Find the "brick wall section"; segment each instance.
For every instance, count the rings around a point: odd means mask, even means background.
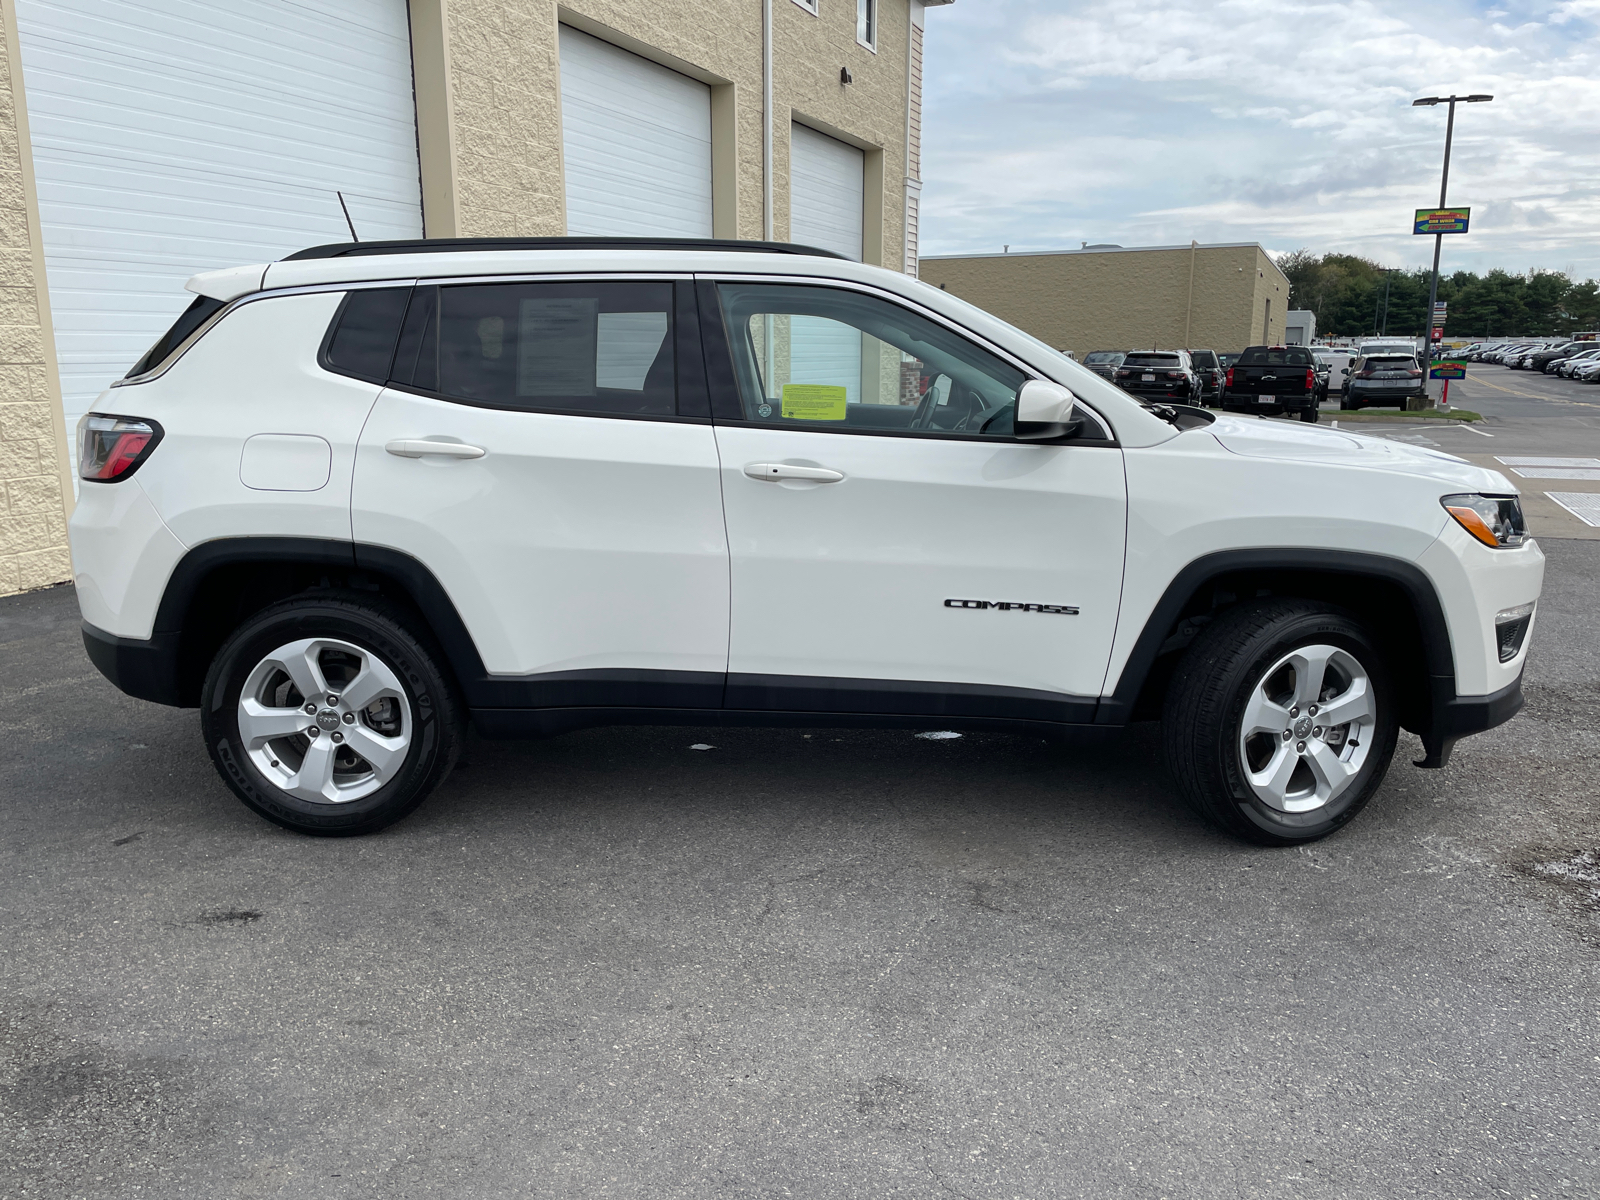
[[[0,36],[6,44],[0,48],[0,596],[60,582],[72,577],[65,522],[72,498],[65,460],[64,436],[48,315],[41,319],[43,271],[37,212],[31,185],[31,163],[25,162],[26,118],[15,102],[21,87],[15,43],[15,21],[7,0]]]
[[[452,119],[455,139],[456,229],[463,236],[559,235],[565,232],[559,89],[558,29],[562,20],[626,48],[735,89],[737,236],[762,237],[761,10],[756,0],[701,0],[693,4],[663,4],[658,0],[570,0],[559,7],[551,0],[446,0]],[[816,18],[787,0],[773,0],[774,80],[774,214],[776,237],[788,237],[788,126],[796,118],[883,153],[883,263],[897,269],[903,260],[902,235],[908,10],[903,0],[881,3],[878,53],[855,41],[855,5],[829,0]],[[840,83],[840,67],[849,67],[855,82]]]
[[[1272,300],[1270,340],[1282,340],[1288,283],[1259,245],[1236,245],[1090,251],[922,258],[920,277],[996,314],[1053,346],[1083,356],[1091,351],[1184,347],[1187,324],[1187,347],[1233,352],[1260,341],[1267,300]]]

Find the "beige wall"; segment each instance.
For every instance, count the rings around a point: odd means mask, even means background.
[[[1287,280],[1257,244],[925,258],[921,259],[921,277],[997,315],[1058,348],[1072,350],[1080,359],[1089,351],[1140,348],[1209,348],[1225,353],[1283,338],[1288,291]],[[1270,300],[1270,328],[1263,334]]]
[[[513,5],[500,0],[411,0],[419,103],[448,96],[448,115],[420,121],[427,230],[430,236],[539,236],[565,233],[559,92],[558,29],[563,22],[713,85],[713,164],[717,235],[753,239],[763,237],[762,140],[762,37],[759,0],[702,0],[694,4],[663,4],[658,0],[539,0]],[[864,224],[867,259],[898,268],[903,260],[907,53],[910,12],[907,0],[880,0],[878,52],[865,49],[855,41],[855,6],[840,0],[825,0],[817,17],[788,0],[773,0],[773,228],[779,241],[788,238],[788,152],[790,123],[797,120],[866,150],[870,194]],[[853,83],[841,84],[840,68],[849,68]]]
[[[69,579],[66,521],[73,495],[44,276],[43,256],[24,104],[15,20],[9,0],[5,0],[0,35],[5,42],[0,58],[0,596]]]

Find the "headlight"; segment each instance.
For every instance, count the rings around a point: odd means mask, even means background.
[[[1442,497],[1441,502],[1454,519],[1475,538],[1491,548],[1510,548],[1520,546],[1524,540],[1526,531],[1519,498],[1514,496],[1490,496],[1475,494],[1455,494]]]

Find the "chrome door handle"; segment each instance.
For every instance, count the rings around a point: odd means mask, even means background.
[[[384,447],[388,454],[410,458],[418,458],[429,455],[463,459],[475,459],[484,457],[486,452],[483,448],[456,442],[416,439],[396,439],[388,442]]]
[[[825,468],[810,467],[780,463],[754,463],[744,466],[744,473],[750,478],[763,481],[802,480],[821,483],[842,481],[845,477],[843,473]]]

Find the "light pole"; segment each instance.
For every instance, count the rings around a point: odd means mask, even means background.
[[[1448,112],[1439,208],[1443,209],[1446,205],[1447,186],[1455,107],[1457,103],[1475,103],[1492,101],[1493,95],[1473,94],[1465,96],[1452,95],[1445,97],[1431,96],[1413,100],[1413,106],[1434,106],[1443,103],[1448,105]],[[1433,321],[1437,297],[1440,259],[1443,234],[1436,233],[1430,293],[1426,315],[1425,356],[1431,363]]]

